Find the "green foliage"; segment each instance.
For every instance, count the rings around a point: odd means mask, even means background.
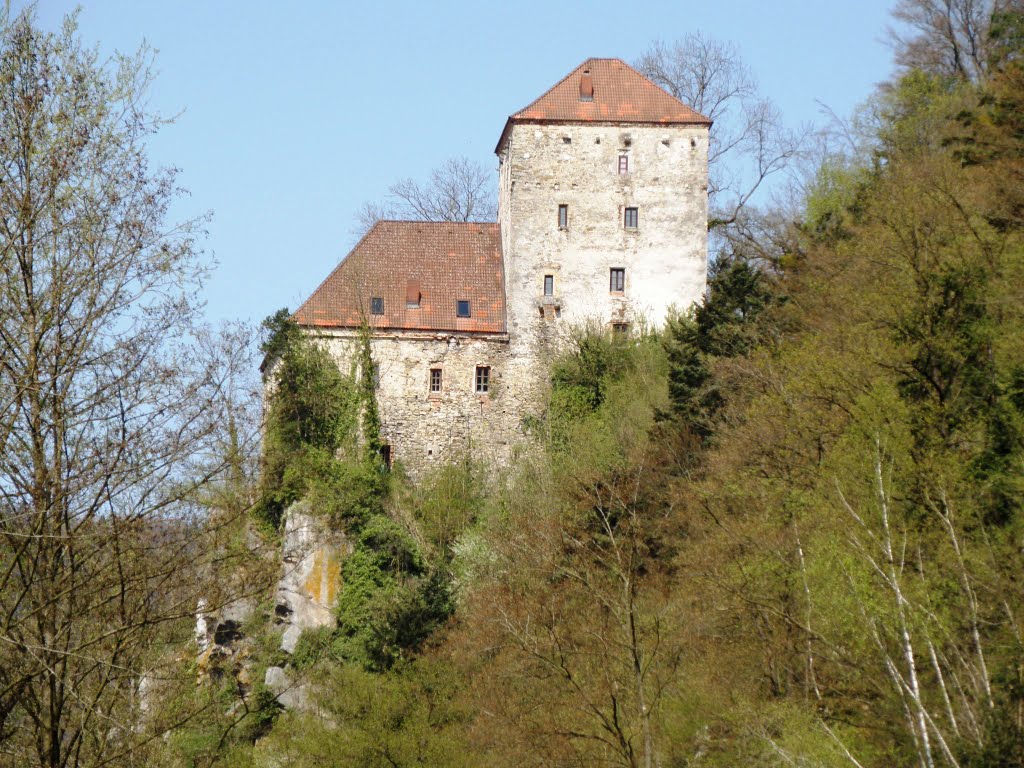
[[[381,438],[381,425],[375,393],[376,386],[374,365],[371,352],[371,330],[365,319],[360,327],[358,343],[359,347],[358,362],[362,412],[362,434],[369,461],[380,462],[383,444]]]
[[[745,355],[768,338],[770,327],[766,320],[766,310],[782,302],[765,273],[746,261],[738,258],[723,258],[711,268],[705,300],[687,315],[676,315],[669,318],[664,338],[669,364],[669,390],[674,414],[691,431],[702,438],[708,438],[713,432],[716,415],[724,402],[725,395],[712,373],[713,361],[717,358],[731,358]]]
[[[1024,11],[1004,7],[992,13],[989,35],[991,40],[989,66],[991,72],[999,73],[1008,68],[1020,65],[1020,55],[1024,48]]]
[[[319,768],[327,765],[342,768],[393,768],[397,766],[419,766],[439,768],[457,768],[478,765],[463,728],[471,716],[460,704],[457,696],[460,679],[448,666],[424,661],[404,665],[386,674],[369,673],[348,665],[326,667],[321,672],[316,694],[318,706],[324,714],[324,719],[293,713],[285,714],[271,733],[261,741],[258,748],[237,749],[218,765],[240,768],[267,763],[287,765],[293,768]]]
[[[445,465],[424,479],[413,498],[414,512],[425,537],[442,560],[448,560],[452,554],[452,548],[460,536],[479,520],[486,503],[486,493],[483,468],[466,459]]]
[[[301,338],[301,328],[291,319],[291,314],[287,308],[281,308],[271,315],[267,316],[261,323],[261,333],[260,350],[265,356],[264,364],[272,366],[275,362],[284,356]]]
[[[874,175],[870,169],[837,158],[825,162],[818,170],[805,204],[803,231],[822,242],[834,242],[852,237],[854,227],[862,216],[866,199],[870,192]]]
[[[951,124],[950,119],[959,109],[961,97],[969,87],[958,79],[912,69],[878,98],[877,105],[879,120],[876,152],[881,162],[889,163],[918,158],[943,149],[949,137]]]
[[[297,672],[304,672],[323,660],[332,658],[332,646],[336,633],[334,627],[324,626],[322,627],[308,628],[303,630],[296,643],[289,661],[292,668]]]
[[[965,768],[1024,768],[1024,730],[1021,726],[1020,718],[1024,702],[1024,669],[1020,655],[1014,663],[996,673],[994,678],[997,685],[998,697],[986,720],[986,735],[981,745],[964,743],[961,758],[961,765]]]
[[[572,340],[572,349],[554,362],[551,375],[552,392],[547,409],[547,424],[552,444],[565,446],[564,427],[598,409],[605,399],[609,382],[622,375],[630,364],[631,340],[620,334],[609,333],[602,327],[587,327],[577,331]]]
[[[312,508],[329,516],[337,525],[358,527],[375,514],[379,514],[386,485],[380,461],[379,421],[372,384],[372,363],[366,338],[360,338],[361,373],[358,381],[342,374],[325,349],[307,337],[283,309],[263,322],[267,337],[261,346],[272,369],[273,384],[264,443],[261,500],[255,511],[256,518],[276,531],[289,504],[309,495],[315,502]],[[364,450],[357,447],[362,429]]]
[[[250,712],[251,717],[247,718],[245,731],[241,736],[244,740],[253,742],[269,733],[280,714],[283,708],[271,691],[261,684],[257,684],[250,695],[253,701]]]
[[[383,504],[387,489],[387,477],[383,471],[378,458],[366,458],[341,461],[319,454],[317,466],[310,466],[303,476],[307,479],[306,487],[311,506],[317,513],[328,517],[336,527],[349,532],[359,531],[372,518],[383,514]]]
[[[401,526],[385,516],[377,516],[362,529],[356,549],[344,562],[342,568],[342,588],[337,604],[338,628],[333,651],[338,658],[354,661],[371,670],[386,670],[420,646],[433,631],[447,620],[455,607],[447,574],[424,563],[415,544]]]

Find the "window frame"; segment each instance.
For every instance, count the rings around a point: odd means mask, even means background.
[[[638,213],[639,209],[635,206],[629,206],[624,208],[624,212],[623,225],[626,230],[634,230],[638,229],[638,225],[639,217]]]
[[[545,274],[543,280],[543,295],[546,297],[553,297],[554,281],[554,274]]]
[[[442,393],[443,379],[443,372],[441,368],[429,368],[428,387],[428,392],[432,395],[438,395]]]
[[[615,268],[610,268],[609,279],[609,292],[619,294],[624,293],[625,287],[625,273],[626,271],[624,267],[619,267]]]
[[[371,297],[370,314],[380,316],[384,314],[384,297]]]
[[[474,392],[477,394],[489,394],[490,390],[490,380],[491,366],[485,365],[477,365],[475,369],[474,380]]]
[[[628,153],[620,153],[618,159],[618,175],[625,175],[629,173],[629,157]]]
[[[561,230],[568,230],[568,204],[558,204],[558,228]]]
[[[465,299],[466,300],[458,299],[456,301],[456,318],[468,318],[472,317],[471,306],[471,300]],[[462,312],[463,305],[465,305],[465,313]]]

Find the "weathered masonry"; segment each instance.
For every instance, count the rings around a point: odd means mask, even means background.
[[[413,476],[462,450],[495,464],[507,461],[521,431],[522,420],[542,403],[547,365],[573,328],[596,323],[614,333],[627,333],[643,324],[660,325],[672,305],[683,308],[700,299],[706,284],[707,153],[710,122],[617,59],[588,59],[530,105],[509,117],[495,150],[499,159],[499,221],[495,223],[378,222],[295,314],[295,321],[323,342],[347,371],[363,317],[372,326],[372,355],[378,370],[378,398],[386,443]]]

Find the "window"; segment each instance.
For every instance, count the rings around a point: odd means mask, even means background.
[[[618,174],[624,174],[628,173],[629,167],[629,159],[627,154],[621,154],[618,159]]]
[[[471,305],[469,300],[457,300],[456,313],[459,318],[467,318],[471,316]]]
[[[624,224],[625,228],[630,229],[634,229],[638,228],[638,208],[634,207],[625,207]]]
[[[384,315],[384,299],[381,297],[373,297],[371,300],[371,306],[370,310],[372,315]]]
[[[559,229],[567,229],[568,221],[568,205],[564,204],[560,204],[558,207],[558,223]]]
[[[625,268],[612,268],[610,271],[610,292],[616,292],[620,293],[624,291],[625,275]]]
[[[629,330],[629,324],[622,322],[616,322],[612,324],[612,328],[613,332],[617,335],[623,335],[628,334]]]
[[[442,370],[438,368],[432,368],[430,371],[430,376],[429,389],[430,393],[441,393],[442,375]]]
[[[543,290],[544,296],[553,296],[553,275],[544,275],[544,285]]]
[[[475,392],[480,394],[489,393],[490,366],[477,366],[475,373]]]

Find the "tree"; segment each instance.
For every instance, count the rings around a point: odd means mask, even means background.
[[[215,555],[207,535],[224,531],[224,521],[208,526],[207,503],[245,464],[238,455],[247,446],[232,390],[246,345],[222,345],[200,327],[195,291],[207,268],[196,244],[203,220],[167,224],[167,209],[179,193],[173,169],[152,170],[144,143],[166,121],[146,111],[144,97],[151,80],[151,53],[146,49],[103,62],[77,39],[74,15],[55,34],[38,29],[32,9],[0,22],[0,493],[0,749],[7,764],[48,766],[105,765],[131,754],[162,729],[153,698],[140,703],[145,687],[153,691],[168,660],[164,643],[188,629],[206,567]],[[140,704],[147,704],[152,718],[142,718]]]
[[[1011,12],[1020,13],[1020,0],[900,0],[891,15],[909,29],[909,33],[890,29],[889,34],[897,64],[906,69],[920,69],[932,74],[975,81],[983,79],[995,51],[990,33],[993,20]]]
[[[800,151],[805,136],[785,129],[779,109],[769,100],[758,96],[755,78],[743,62],[735,46],[694,33],[668,45],[660,41],[652,44],[636,63],[637,69],[671,94],[713,121],[709,151],[709,230],[736,224],[742,211],[768,178],[784,170]]]
[[[377,221],[385,219],[419,220],[433,222],[493,222],[497,217],[496,200],[492,175],[480,164],[462,156],[450,159],[432,171],[429,184],[422,184],[408,177],[391,185],[384,203],[365,203],[357,214],[357,232],[364,235]]]
[[[656,339],[648,336],[636,341],[580,339],[555,369],[553,391],[570,391],[571,408],[552,394],[547,419],[561,409],[557,431],[543,453],[523,458],[501,499],[502,514],[485,521],[480,547],[465,538],[457,550],[472,563],[476,578],[466,584],[459,607],[470,615],[462,624],[471,648],[455,651],[459,657],[488,660],[478,673],[484,679],[472,687],[484,732],[473,740],[507,755],[508,764],[654,766],[668,750],[660,732],[666,691],[679,684],[683,628],[669,598],[676,588],[670,554],[679,521],[660,495],[669,482],[672,452],[654,431],[654,412],[666,406],[663,354]],[[589,378],[600,378],[593,392],[581,386]]]
[[[669,317],[663,341],[668,359],[668,388],[673,410],[681,423],[704,440],[713,434],[717,415],[725,400],[722,383],[716,380],[711,369],[715,358],[730,358],[746,355],[769,337],[770,324],[764,316],[765,311],[782,302],[765,273],[742,259],[723,257],[712,266],[709,277],[708,290],[702,303],[694,308],[690,315]]]

